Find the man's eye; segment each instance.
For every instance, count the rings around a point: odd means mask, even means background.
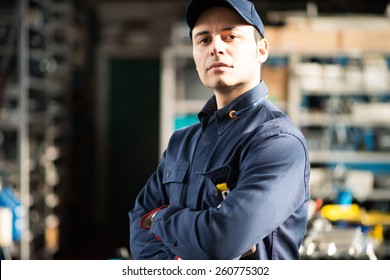
[[[207,44],[210,40],[207,38],[201,38],[199,41],[200,44]]]
[[[230,35],[226,36],[226,39],[229,40],[233,40],[237,38],[237,36],[232,34],[233,35]]]

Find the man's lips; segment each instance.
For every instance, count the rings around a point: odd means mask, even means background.
[[[227,64],[220,62],[216,62],[212,64],[208,67],[208,70],[210,70],[214,68],[218,68],[225,67],[231,68],[231,66]]]

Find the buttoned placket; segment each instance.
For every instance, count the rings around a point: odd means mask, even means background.
[[[200,199],[197,193],[199,192],[199,187],[204,187],[205,181],[205,177],[198,174],[202,172],[208,167],[209,157],[214,149],[218,141],[218,130],[217,123],[213,115],[208,121],[208,123],[200,137],[195,150],[192,162],[190,169],[190,182],[188,186],[185,190],[186,193],[182,194],[182,198],[186,200],[187,207],[196,207],[201,202],[196,200]]]

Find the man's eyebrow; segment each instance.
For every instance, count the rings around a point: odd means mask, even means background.
[[[194,37],[194,38],[204,35],[211,33],[209,31],[203,30],[205,31],[200,31],[195,34]]]
[[[237,26],[228,26],[222,29],[223,31],[227,31],[232,30],[237,28]]]
[[[199,36],[205,35],[210,33],[209,31],[205,30],[204,31],[200,31],[195,34],[194,37],[195,38]],[[236,26],[227,26],[223,28],[222,31],[228,31],[233,30],[239,28]]]

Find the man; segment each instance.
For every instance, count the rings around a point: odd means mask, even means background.
[[[260,78],[260,65],[266,61],[268,54],[268,43],[264,36],[264,26],[252,3],[245,0],[193,0],[188,6],[186,14],[193,46],[193,55],[199,76],[203,84],[213,90],[214,95],[205,105],[199,114],[199,123],[175,132],[172,136],[156,171],[138,195],[134,208],[130,213],[130,248],[134,259],[299,259],[299,248],[306,231],[309,171],[310,167],[305,139],[284,113],[279,110],[267,99],[268,91],[264,81]]]

